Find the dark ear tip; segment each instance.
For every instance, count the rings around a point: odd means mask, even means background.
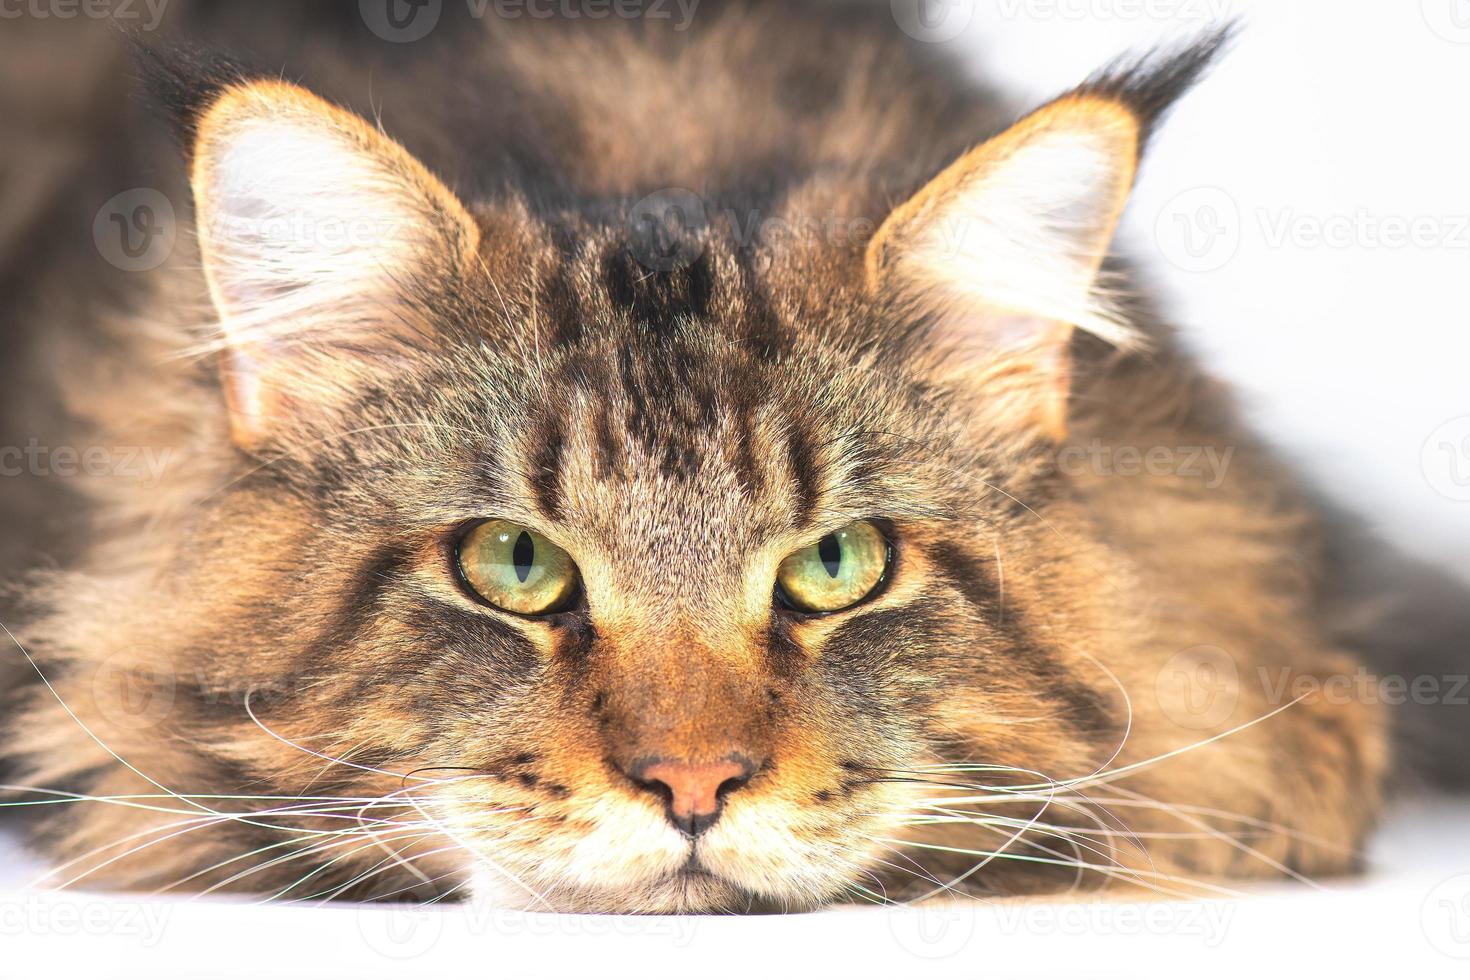
[[[187,150],[192,147],[199,119],[225,88],[243,81],[264,77],[265,73],[252,69],[239,59],[174,39],[164,39],[130,30],[126,34],[131,64],[150,108],[166,120],[179,144]]]
[[[1092,95],[1113,99],[1127,107],[1138,118],[1142,145],[1173,104],[1197,83],[1228,49],[1241,32],[1241,21],[1233,18],[1189,40],[1159,47],[1139,55],[1128,55],[1118,59],[1094,74],[1076,90],[1076,95]]]

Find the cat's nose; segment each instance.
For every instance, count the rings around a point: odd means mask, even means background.
[[[632,768],[629,775],[636,783],[661,797],[665,801],[667,817],[673,825],[689,838],[696,838],[710,828],[719,818],[725,796],[746,784],[754,773],[754,763],[742,753],[731,753],[718,761],[699,763],[663,758],[649,759]]]

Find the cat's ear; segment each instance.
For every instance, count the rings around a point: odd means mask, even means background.
[[[899,303],[935,327],[936,371],[983,387],[988,401],[1010,421],[1055,440],[1066,434],[1072,332],[1078,327],[1121,346],[1137,338],[1111,304],[1099,274],[1129,194],[1147,131],[1162,109],[1192,82],[1227,38],[1225,31],[1172,56],[1106,76],[1050,103],[960,158],[889,215],[870,243],[865,260],[869,289],[884,299]]]
[[[944,364],[994,388],[1011,402],[1011,412],[1053,438],[1064,434],[1069,371],[1067,354],[1074,326],[1126,341],[1126,327],[1111,316],[1095,284],[1132,184],[1140,139],[1139,122],[1123,105],[1101,98],[1082,96],[1056,101],[963,156],[888,217],[870,244],[866,259],[870,288],[910,300],[935,326]]]
[[[371,362],[389,360],[420,339],[411,299],[429,283],[459,274],[474,262],[478,245],[478,226],[453,194],[402,147],[357,116],[290,84],[263,80],[227,87],[197,119],[191,171],[202,263],[221,326],[223,353],[221,372],[235,441],[245,449],[257,448],[299,410],[345,398]]]

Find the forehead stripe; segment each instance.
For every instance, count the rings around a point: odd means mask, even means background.
[[[788,465],[791,472],[796,522],[800,528],[810,524],[819,506],[823,477],[816,455],[808,435],[798,420],[788,423],[788,432],[786,442]]]
[[[560,419],[553,416],[548,412],[538,424],[532,428],[531,437],[534,441],[529,454],[531,464],[528,475],[531,490],[540,509],[549,517],[555,519],[561,515],[562,479],[562,468],[565,439],[564,425]]]

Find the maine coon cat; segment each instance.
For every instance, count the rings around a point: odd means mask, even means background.
[[[1188,360],[1109,247],[1153,126],[1217,53],[1222,36],[1112,68],[1018,119],[875,8],[709,3],[691,24],[487,20],[412,45],[310,50],[303,83],[173,53],[151,70],[180,122],[189,182],[170,195],[192,227],[163,266],[49,315],[94,330],[90,356],[65,363],[70,410],[95,444],[168,447],[158,480],[96,479],[81,541],[22,590],[31,615],[15,635],[48,683],[27,686],[6,738],[20,785],[94,800],[49,809],[37,832],[60,884],[364,899],[473,894],[538,909],[644,912],[811,908],[825,903],[1141,885],[1169,895],[1229,878],[1333,874],[1355,868],[1388,765],[1384,718],[1369,700],[1322,698],[1322,684],[1356,664],[1321,612],[1317,522],[1308,500],[1234,420],[1229,398]],[[1107,463],[1123,452],[1162,453],[1168,465],[1130,471]]]

